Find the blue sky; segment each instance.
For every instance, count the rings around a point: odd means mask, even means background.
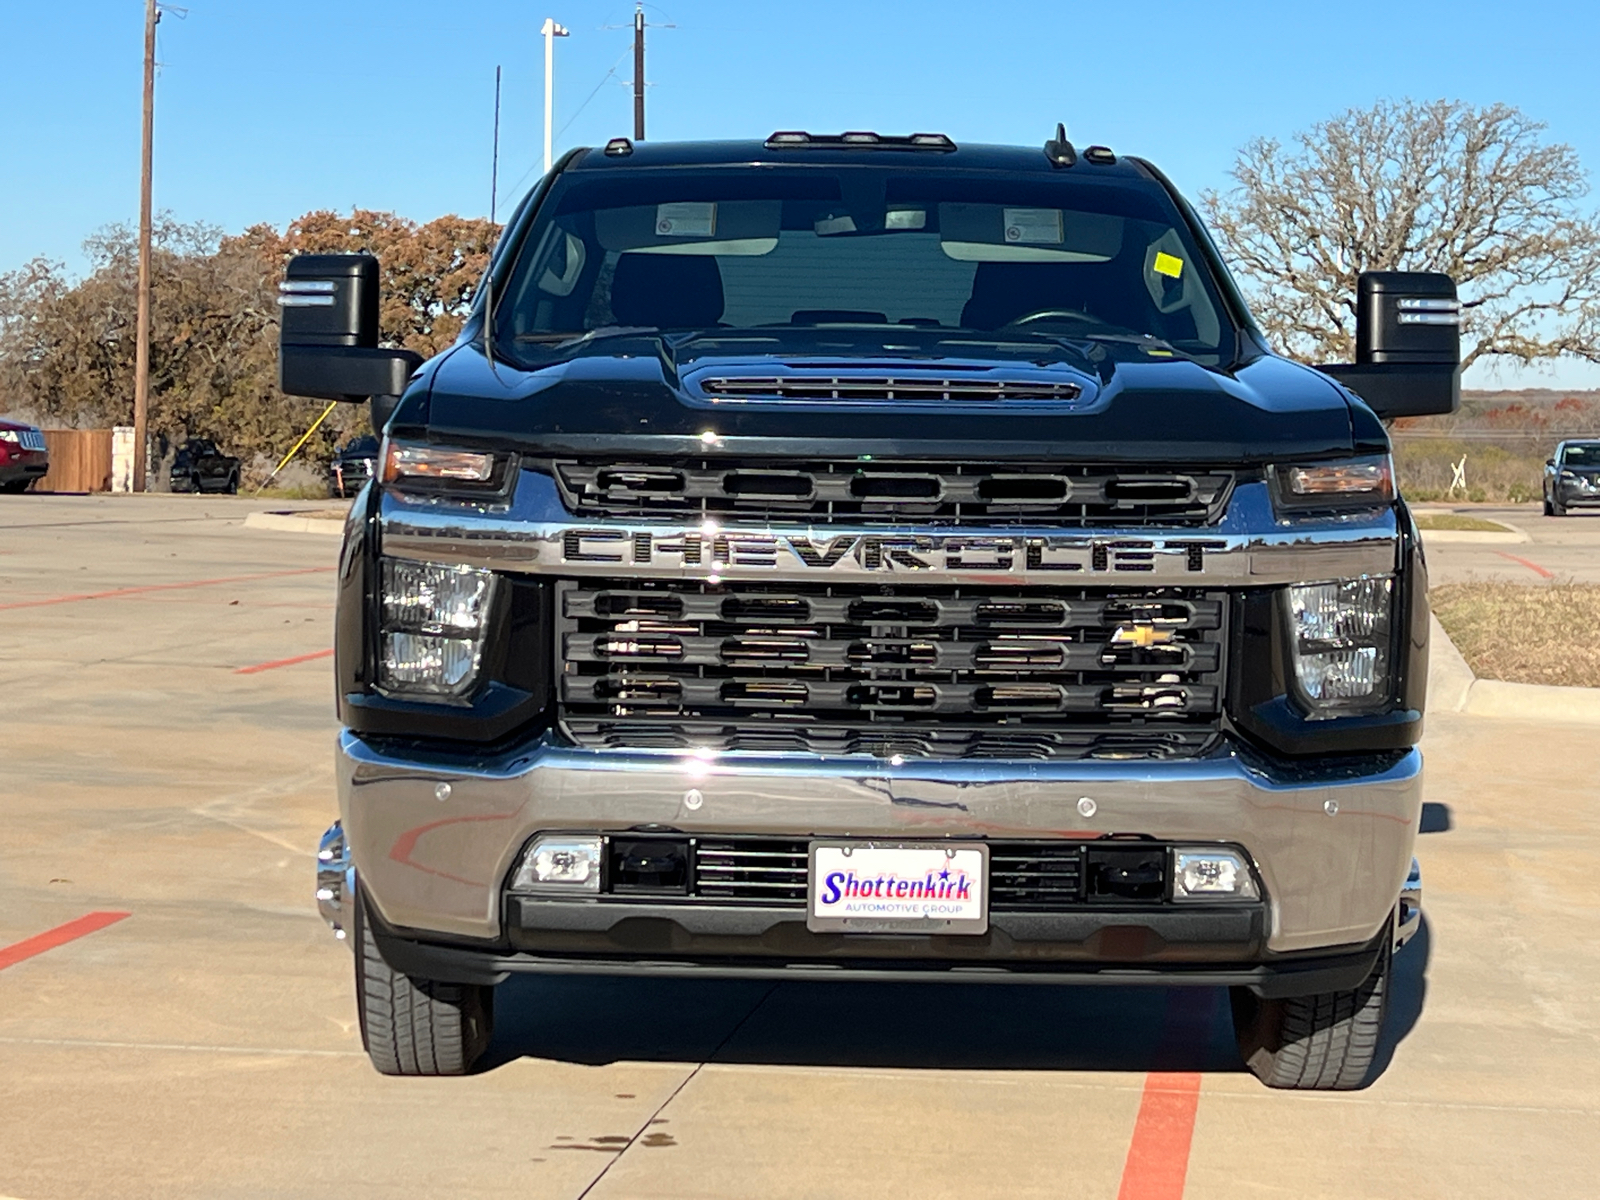
[[[1513,103],[1549,125],[1549,137],[1572,144],[1591,171],[1600,170],[1600,91],[1593,81],[1600,6],[1570,2],[1367,3],[1009,3],[674,0],[646,9],[651,21],[675,26],[649,32],[648,135],[658,139],[762,136],[776,128],[944,131],[958,140],[1040,143],[1061,119],[1078,143],[1099,142],[1153,159],[1188,193],[1225,185],[1235,149],[1258,133],[1283,138],[1323,117],[1388,96]],[[187,17],[171,14],[160,24],[155,205],[233,231],[260,220],[279,225],[315,207],[391,209],[415,218],[488,212],[494,66],[504,66],[500,211],[536,178],[541,147],[542,19],[551,15],[573,32],[557,45],[557,149],[631,132],[629,3],[618,0],[477,0],[454,4],[401,0],[187,0]],[[136,219],[143,0],[71,0],[5,6],[6,61],[0,87],[0,272],[41,254],[81,267],[80,241],[100,225]],[[1571,365],[1546,374],[1503,374],[1498,382],[1536,386],[1600,386],[1600,369]]]

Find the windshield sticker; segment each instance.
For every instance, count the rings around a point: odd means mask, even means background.
[[[1063,240],[1062,210],[1029,208],[1005,208],[1003,212],[1004,240],[1010,244],[1061,244]]]
[[[716,232],[716,214],[717,206],[715,202],[674,202],[657,205],[655,228],[656,235],[666,237],[714,237]]]
[[[1184,265],[1183,260],[1166,252],[1158,252],[1155,256],[1152,269],[1157,273],[1176,279],[1181,278]]]

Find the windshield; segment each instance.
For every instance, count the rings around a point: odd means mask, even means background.
[[[902,326],[1078,339],[1150,337],[1208,364],[1233,356],[1234,332],[1186,226],[1161,188],[1067,176],[1045,180],[845,167],[830,169],[709,169],[562,177],[526,239],[496,315],[497,338],[516,358],[564,338],[620,327],[673,331],[736,330],[830,326]]]
[[[1563,454],[1562,465],[1572,467],[1600,467],[1600,443],[1568,445]]]

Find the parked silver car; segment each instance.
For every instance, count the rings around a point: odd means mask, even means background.
[[[1543,511],[1546,516],[1567,516],[1569,508],[1600,507],[1600,440],[1568,440],[1559,443],[1552,457],[1545,464],[1543,479]]]

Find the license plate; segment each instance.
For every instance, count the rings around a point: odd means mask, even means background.
[[[981,843],[812,842],[810,852],[807,925],[813,932],[981,934],[987,931],[988,847]]]

